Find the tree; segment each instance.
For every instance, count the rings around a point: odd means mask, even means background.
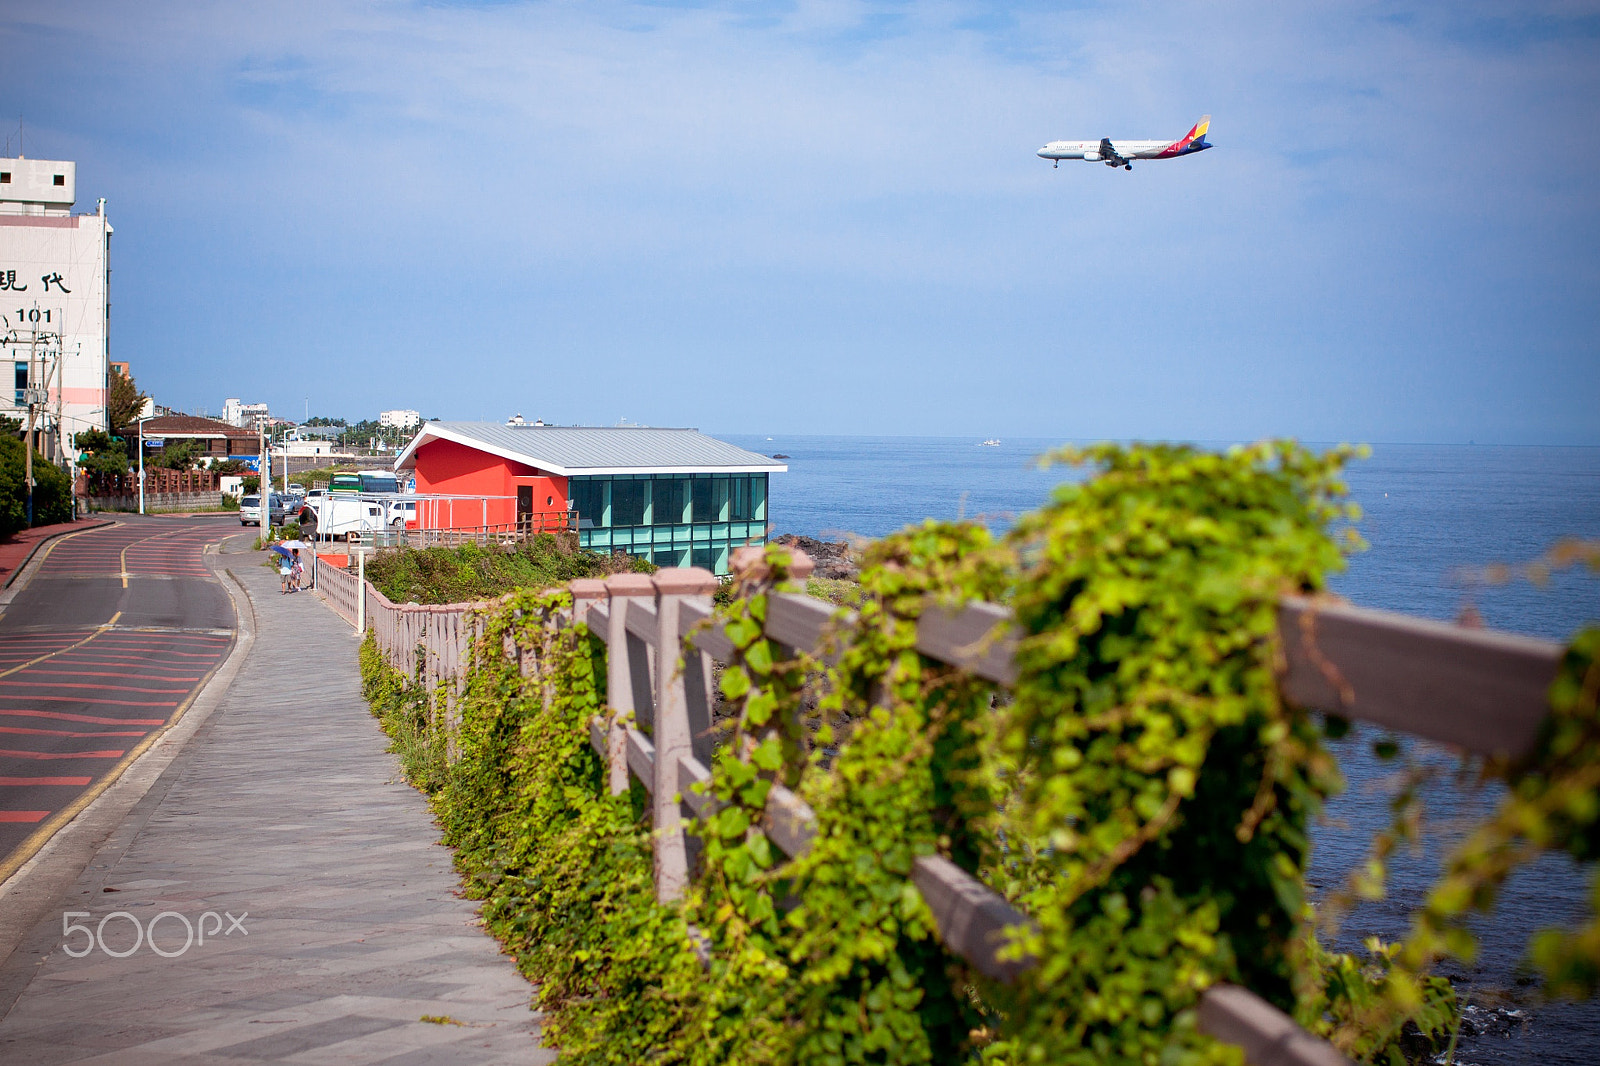
[[[111,370],[108,406],[108,419],[111,435],[125,435],[125,430],[137,421],[149,396],[139,391],[131,375],[124,374],[114,365]]]
[[[96,429],[78,433],[72,441],[82,455],[80,468],[87,472],[92,480],[99,480],[107,476],[122,475],[129,471],[130,463],[126,442],[103,431]]]
[[[185,471],[195,468],[200,449],[199,443],[192,439],[178,439],[170,442],[162,448],[147,453],[147,466]]]

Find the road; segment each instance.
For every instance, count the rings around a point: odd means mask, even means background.
[[[238,531],[237,517],[149,518],[126,516],[115,525],[64,537],[47,545],[41,565],[0,616],[0,880],[4,880],[177,719],[232,648],[235,637],[234,607],[227,592],[203,562],[204,547]]]

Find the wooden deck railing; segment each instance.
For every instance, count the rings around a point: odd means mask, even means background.
[[[1562,652],[1554,643],[1327,602],[1287,597],[1279,607],[1283,693],[1292,704],[1402,731],[1485,756],[1515,756],[1531,750],[1547,712],[1547,693]],[[590,742],[608,763],[612,791],[625,791],[630,774],[650,793],[655,825],[657,893],[665,901],[680,896],[688,869],[684,806],[700,817],[715,812],[716,801],[692,786],[711,780],[711,662],[729,657],[733,647],[717,625],[706,626],[716,579],[702,569],[664,569],[653,575],[624,574],[572,582],[573,614],[606,644],[611,717],[590,724]],[[914,865],[913,881],[932,911],[944,945],[990,978],[1012,981],[1034,962],[1000,957],[1008,930],[1029,920],[1004,898],[946,859],[924,855]],[[1218,985],[1201,997],[1200,1026],[1208,1034],[1243,1048],[1252,1066],[1330,1066],[1348,1061],[1337,1050],[1302,1029],[1280,1011],[1244,988]],[[471,605],[428,607],[392,604],[368,586],[368,618],[389,661],[410,672],[422,646],[430,687],[465,674],[472,638]],[[956,611],[931,610],[919,620],[917,648],[924,655],[1004,685],[1017,679],[1007,608],[976,602]],[[770,595],[765,635],[791,648],[816,650],[829,626],[850,625],[852,614],[801,594]],[[814,814],[794,792],[778,785],[770,792],[762,828],[773,844],[790,858],[805,853],[813,837]],[[796,556],[795,576],[809,574],[810,560]],[[754,561],[740,550],[735,567]],[[329,598],[343,612],[340,591]],[[622,725],[628,716],[645,730]]]
[[[413,548],[454,547],[469,544],[510,547],[543,534],[572,532],[576,530],[577,511],[529,515],[516,522],[440,529],[417,529],[400,526],[390,526],[379,529],[349,532],[346,543],[352,548],[409,547]]]

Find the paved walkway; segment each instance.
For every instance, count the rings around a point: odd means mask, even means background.
[[[537,1047],[537,1016],[529,1010],[530,988],[476,922],[475,905],[456,896],[458,882],[422,797],[401,781],[396,761],[359,695],[355,640],[349,628],[312,593],[282,596],[275,576],[250,552],[219,557],[249,594],[257,636],[240,673],[220,704],[12,961],[37,952],[35,971],[0,1024],[0,1062],[141,1064],[212,1063],[548,1063],[555,1055]],[[206,935],[185,949],[185,920]],[[80,930],[63,937],[64,921],[98,931],[98,942]],[[156,935],[136,941],[136,925]]]

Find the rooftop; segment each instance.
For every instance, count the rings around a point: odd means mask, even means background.
[[[148,419],[144,423],[144,433],[146,437],[163,436],[186,437],[240,437],[253,435],[253,431],[243,429],[228,423],[191,415],[173,414]]]
[[[690,429],[639,427],[565,427],[489,422],[426,422],[395,462],[396,469],[413,469],[417,450],[431,440],[448,440],[562,476],[640,473],[738,473],[787,471],[785,464]]]

